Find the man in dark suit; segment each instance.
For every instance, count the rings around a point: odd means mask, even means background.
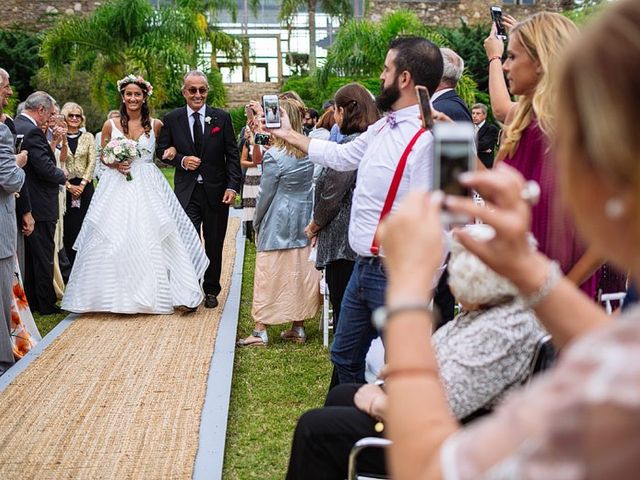
[[[432,98],[432,104],[434,109],[445,114],[455,122],[472,122],[471,114],[465,102],[460,98],[455,89],[464,71],[464,61],[457,53],[448,48],[440,48],[443,59],[443,74],[440,82]],[[445,270],[434,292],[434,303],[438,307],[437,311],[439,315],[436,326],[438,328],[454,318],[455,300],[448,286],[448,272]]]
[[[476,129],[477,149],[477,155],[481,162],[488,168],[492,168],[494,157],[494,149],[496,145],[498,137],[498,128],[494,125],[486,121],[488,111],[487,106],[481,103],[478,103],[472,106],[472,118]]]
[[[448,48],[441,48],[444,68],[442,78],[439,85],[432,97],[432,104],[434,109],[443,113],[455,121],[464,121],[471,122],[472,120],[470,112],[466,104],[458,95],[455,90],[464,70],[464,60],[452,50]]]
[[[25,168],[26,180],[28,184],[31,207],[35,225],[33,232],[26,240],[25,251],[25,290],[31,309],[43,314],[49,314],[61,311],[56,305],[57,299],[53,285],[54,238],[55,228],[59,213],[58,204],[59,186],[64,185],[66,180],[64,172],[56,166],[55,156],[41,128],[49,121],[55,107],[55,103],[52,97],[44,92],[35,92],[26,99],[24,112],[15,119],[15,126],[18,133],[24,135],[22,147],[29,153],[29,161]]]
[[[190,71],[184,78],[182,92],[187,104],[167,114],[163,120],[164,124],[157,143],[157,155],[176,169],[174,181],[176,196],[199,233],[202,225],[206,253],[211,263],[205,273],[203,285],[206,309],[218,306],[217,296],[221,291],[220,280],[223,244],[226,232],[230,204],[234,202],[236,194],[240,191],[241,173],[237,144],[230,115],[225,111],[205,105],[209,87],[206,75],[198,71]]]

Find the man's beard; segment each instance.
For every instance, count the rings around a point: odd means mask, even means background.
[[[400,92],[399,88],[397,84],[397,76],[391,85],[385,88],[383,83],[381,83],[381,92],[376,98],[376,104],[378,108],[381,112],[385,112],[390,111],[393,104],[398,100],[400,96]]]

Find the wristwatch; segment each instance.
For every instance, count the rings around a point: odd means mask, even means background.
[[[372,322],[375,328],[380,331],[384,329],[391,317],[399,313],[409,311],[422,311],[431,312],[431,302],[426,303],[419,301],[421,302],[410,302],[402,303],[388,307],[386,306],[382,306],[374,310],[372,314]]]

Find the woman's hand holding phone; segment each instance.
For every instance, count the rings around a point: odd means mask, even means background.
[[[492,21],[491,31],[488,37],[484,41],[484,48],[488,59],[496,57],[502,58],[504,51],[504,43],[502,39],[498,38],[496,25]]]

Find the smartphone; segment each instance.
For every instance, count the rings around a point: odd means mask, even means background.
[[[270,135],[265,133],[255,133],[254,136],[254,140],[255,144],[260,145],[269,145],[270,141]]]
[[[277,95],[264,95],[262,98],[262,103],[265,116],[265,126],[268,128],[281,128],[280,112],[279,101]]]
[[[56,126],[62,126],[66,127],[66,119],[64,115],[60,114],[56,114],[51,116],[51,118]]]
[[[15,145],[15,149],[16,153],[20,153],[21,149],[22,151],[22,146],[24,138],[24,135],[22,134],[17,134],[16,137]]]
[[[245,108],[245,115],[247,119],[247,123],[252,121],[254,117],[255,113],[251,107],[250,105],[246,105]]]
[[[496,26],[497,32],[497,37],[503,39],[503,40],[507,38],[507,33],[503,23],[502,16],[502,11],[501,7],[494,6],[490,8],[491,17]]]
[[[445,195],[472,196],[472,191],[460,183],[459,178],[460,174],[475,169],[476,148],[475,143],[475,132],[472,123],[465,122],[457,123],[437,123],[433,129],[434,141],[433,190],[442,190]],[[469,223],[471,219],[466,216],[452,213],[443,209],[442,221],[446,223],[455,224]]]
[[[422,127],[427,130],[433,129],[433,121],[431,109],[430,96],[428,91],[426,87],[419,85],[415,87],[415,89],[418,100],[418,105],[420,109],[422,120]]]

